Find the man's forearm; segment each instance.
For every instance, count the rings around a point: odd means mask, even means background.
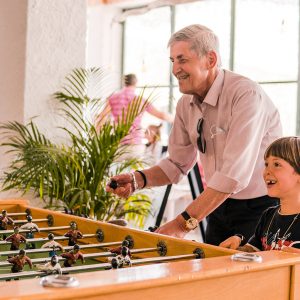
[[[159,166],[155,166],[148,169],[142,170],[142,171],[145,175],[147,183],[146,187],[151,187],[162,186],[167,185],[171,183],[169,179]],[[144,186],[144,180],[142,176],[137,172],[135,172],[136,181],[139,188],[143,186]]]
[[[211,188],[206,188],[204,192],[199,195],[186,209],[187,212],[193,217],[200,221],[208,215],[224,202],[231,194],[220,192],[215,190]]]

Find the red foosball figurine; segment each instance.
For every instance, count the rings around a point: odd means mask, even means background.
[[[19,234],[19,228],[20,227],[16,226],[14,228],[14,234],[11,235],[4,240],[11,243],[10,251],[11,250],[19,250],[20,243],[22,242],[26,243],[26,239],[23,235]]]
[[[12,264],[12,268],[11,269],[12,273],[17,273],[22,271],[24,267],[24,266],[27,262],[29,266],[32,270],[32,264],[31,260],[26,254],[25,250],[21,249],[19,252],[19,254],[15,256],[8,259],[8,262]]]
[[[77,224],[75,222],[71,222],[70,225],[70,230],[63,236],[69,237],[68,246],[75,246],[73,245],[77,244],[77,240],[83,237],[82,233],[78,230],[77,229]]]
[[[82,263],[84,263],[84,259],[83,254],[78,250],[80,250],[80,246],[76,244],[75,244],[73,248],[73,250],[61,254],[61,257],[65,258],[64,265],[64,267],[70,267],[75,264],[78,259],[80,259]]]
[[[131,253],[129,249],[129,244],[128,240],[125,240],[121,243],[123,244],[119,247],[111,249],[110,252],[116,254],[116,255],[120,255],[122,251],[123,246],[124,247],[127,247],[128,249],[128,253],[129,257],[131,257]]]
[[[131,256],[129,248],[125,246],[122,246],[121,249],[121,253],[115,257],[111,259],[111,265],[113,269],[121,268],[125,266],[130,266],[132,265],[131,260]]]
[[[7,212],[6,210],[2,210],[2,212],[0,216],[0,230],[7,230],[8,225],[14,225],[14,223],[13,219],[7,216]],[[3,241],[4,240],[6,239],[6,235],[4,233],[2,236]]]

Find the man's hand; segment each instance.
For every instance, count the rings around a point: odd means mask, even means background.
[[[237,236],[232,236],[230,237],[224,241],[219,244],[220,247],[222,247],[236,250],[240,245],[241,241],[241,238]]]
[[[118,175],[110,178],[110,182],[106,185],[106,191],[117,195],[120,197],[124,198],[128,198],[134,191],[132,179],[132,175],[130,173],[126,173],[124,174]],[[115,181],[117,185],[117,186],[115,189],[109,186],[112,181]]]
[[[167,235],[179,238],[184,238],[184,237],[187,233],[188,232],[184,230],[180,224],[177,219],[175,219],[171,221],[158,228],[155,232],[160,234]]]

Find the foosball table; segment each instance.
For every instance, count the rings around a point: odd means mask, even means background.
[[[0,211],[5,210],[13,223],[0,231],[1,240],[0,245],[0,299],[29,299],[33,300],[52,299],[121,299],[178,299],[300,299],[300,255],[278,251],[257,252],[262,261],[236,261],[231,258],[237,251],[188,240],[180,239],[92,220],[67,214],[62,212],[30,207],[26,200],[0,200]],[[37,265],[49,263],[54,252],[61,267],[60,273],[75,277],[79,284],[74,287],[44,287],[40,282],[48,273],[36,268]],[[23,248],[32,265],[32,270],[28,264],[14,272],[11,261],[21,253]],[[20,235],[27,236],[26,241],[20,241],[19,248],[13,248],[9,236],[15,234],[16,226]],[[53,248],[41,247],[48,241],[49,235],[62,246]],[[29,221],[39,226],[34,231],[23,226]],[[73,229],[77,236],[73,240],[67,233]],[[68,255],[73,255],[73,261],[68,264]],[[76,251],[80,251],[79,257]]]

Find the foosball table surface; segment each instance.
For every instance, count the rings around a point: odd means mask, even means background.
[[[300,256],[295,254],[276,251],[258,252],[257,254],[262,258],[261,262],[238,261],[232,260],[232,256],[236,251],[193,241],[175,238],[83,218],[56,211],[30,207],[26,200],[14,199],[0,200],[0,210],[6,209],[9,215],[18,224],[26,223],[26,215],[30,214],[40,230],[31,241],[35,249],[26,249],[26,255],[30,257],[34,264],[45,262],[50,260],[47,249],[41,249],[41,245],[47,241],[47,237],[50,232],[54,234],[55,240],[62,244],[64,251],[70,251],[73,247],[68,245],[68,240],[64,235],[69,229],[70,223],[75,222],[78,228],[83,235],[78,241],[85,260],[84,265],[79,261],[69,268],[62,267],[63,272],[75,277],[80,282],[78,286],[61,288],[43,287],[40,283],[43,272],[34,269],[30,270],[27,265],[21,273],[11,273],[10,265],[7,261],[8,256],[16,255],[18,251],[11,251],[9,243],[0,240],[0,299],[102,299],[152,299],[291,299],[300,299]],[[115,269],[111,268],[112,249],[120,246],[125,239],[130,241],[131,265]],[[8,235],[12,233],[12,227],[4,231],[0,231],[0,235]],[[63,259],[58,250],[58,257],[62,263]],[[21,244],[20,248],[24,248],[25,244]]]

